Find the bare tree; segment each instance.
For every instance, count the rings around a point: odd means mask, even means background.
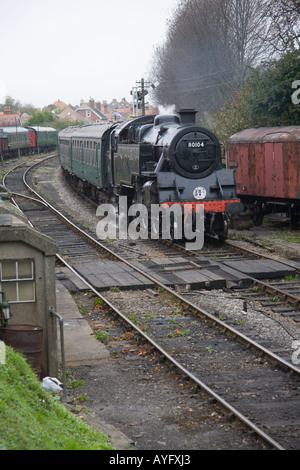
[[[276,51],[283,52],[292,47],[300,48],[300,0],[269,0],[266,5],[265,12],[266,17],[269,19],[268,24],[268,28],[264,35],[265,41],[271,44]]]
[[[195,105],[196,99],[198,108],[206,110],[210,101],[218,102],[224,93],[224,87],[231,86],[230,66],[228,66],[232,61],[229,47],[223,47],[227,39],[220,36],[220,27],[218,7],[220,0],[212,2],[205,0],[190,0],[183,4],[170,26],[166,43],[156,51],[154,70],[156,80],[161,84],[156,91],[156,97],[161,104],[169,104],[173,103],[178,106],[186,106]]]
[[[269,30],[270,19],[266,14],[266,10],[269,6],[271,0],[187,0],[182,2],[175,15],[169,25],[167,39],[164,45],[157,48],[152,69],[153,78],[161,84],[155,91],[155,96],[158,103],[165,104],[174,104],[178,106],[196,106],[203,119],[209,112],[220,107],[232,94],[235,87],[243,81],[248,69],[264,57],[269,57],[273,50],[271,43],[265,41],[265,32]]]
[[[265,0],[227,0],[221,3],[223,21],[227,23],[227,26],[231,40],[230,46],[234,55],[235,65],[239,71],[239,83],[243,80],[248,67],[256,64],[257,62],[271,53],[271,45],[268,49],[264,40],[264,34],[267,22],[266,17],[266,9],[269,2]]]

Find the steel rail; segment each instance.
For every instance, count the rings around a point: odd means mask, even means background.
[[[83,276],[79,274],[75,268],[70,265],[62,256],[57,254],[57,258],[69,269],[98,297],[125,322],[138,333],[172,364],[185,375],[187,376],[207,394],[211,397],[223,408],[234,415],[236,418],[250,429],[257,435],[274,448],[278,450],[286,450],[280,444],[267,434],[254,423],[245,416],[216,393],[209,387],[205,383],[201,381],[181,364],[157,343],[135,324],[105,297],[92,286]]]
[[[300,368],[297,367],[281,358],[258,343],[216,317],[205,310],[197,306],[170,288],[154,278],[114,252],[78,227],[71,221],[48,202],[33,189],[29,185],[26,180],[27,173],[36,165],[33,165],[32,167],[28,168],[24,174],[23,179],[24,183],[30,192],[34,194],[39,198],[55,213],[76,231],[86,238],[100,249],[114,258],[130,267],[159,287],[166,291],[178,300],[184,305],[203,318],[204,317],[212,322],[214,326],[218,325],[219,329],[224,333],[227,332],[230,336],[240,340],[242,343],[252,347],[268,357],[273,362],[282,364],[294,373],[300,374]],[[36,163],[37,166],[40,162]]]
[[[49,158],[53,158],[57,155],[52,155],[54,156],[47,157],[42,161],[36,162],[26,170],[23,176],[23,182],[29,192],[33,193],[43,204],[47,206],[67,224],[98,247],[102,251],[114,258],[130,267],[145,277],[153,283],[167,292],[178,300],[184,305],[203,318],[210,320],[215,327],[217,324],[220,330],[241,341],[242,343],[252,347],[268,357],[273,362],[282,364],[294,373],[300,374],[300,368],[297,367],[281,358],[250,338],[244,335],[234,328],[211,314],[205,310],[197,306],[170,288],[143,271],[125,259],[115,253],[107,247],[78,227],[52,205],[41,196],[32,188],[29,185],[26,180],[26,177],[29,171],[36,166],[43,163],[43,161]],[[258,281],[253,278],[252,277],[253,281]]]
[[[282,290],[274,285],[274,286],[266,282],[253,277],[247,274],[248,278],[253,282],[251,283],[257,284],[262,287],[265,291],[279,294],[280,298],[284,298],[295,306],[299,305],[300,301],[300,297],[289,293],[289,292]],[[273,261],[277,261],[289,267],[293,267],[297,273],[300,273],[300,267],[288,262],[288,261],[283,259],[277,260],[268,255],[259,253],[255,251],[248,248],[237,246],[233,241],[225,240],[225,243],[229,246],[237,250],[239,250],[245,253]],[[185,247],[181,247],[182,250],[188,254],[192,254],[191,250],[187,250]]]
[[[28,161],[27,163],[23,163],[16,165],[9,170],[2,178],[2,183],[6,188],[6,186],[5,182],[8,175],[18,168],[23,166],[28,165]],[[40,162],[35,162],[35,164],[41,163],[48,159],[53,158],[54,158],[59,155],[56,153],[43,158]],[[26,198],[31,199],[35,199],[24,195],[14,192],[11,191],[11,194],[18,197]],[[14,206],[20,210],[21,210],[14,198],[11,198],[11,202],[12,201]],[[36,202],[41,202],[40,195],[39,198]],[[33,227],[32,223],[29,220],[29,224]],[[44,202],[44,205],[48,206],[48,204]],[[30,168],[34,167],[35,165],[31,165]]]
[[[271,292],[279,294],[279,296],[290,302],[296,306],[300,304],[300,297],[289,293],[275,286],[273,286],[268,283],[255,278],[249,276],[253,283],[259,284],[262,288],[268,292]],[[298,274],[300,273],[300,267],[283,259],[277,260],[270,256],[266,254],[259,253],[249,248],[241,247],[237,245],[232,241],[226,240],[226,244],[234,248],[247,253],[253,254],[259,257],[273,261],[277,261],[289,267],[293,267]]]
[[[273,261],[277,261],[289,267],[293,267],[296,271],[298,273],[300,273],[300,267],[294,264],[294,263],[284,259],[284,258],[277,259],[272,257],[272,256],[266,254],[260,253],[249,248],[244,247],[237,245],[234,241],[230,240],[225,240],[225,244],[243,252],[253,254],[257,256],[258,257],[266,259]]]
[[[68,224],[102,250],[130,267],[144,276],[149,280],[166,291],[203,318],[209,319],[213,324],[218,326],[223,333],[227,332],[236,339],[241,341],[249,346],[252,346],[267,356],[272,360],[282,364],[295,373],[300,374],[300,369],[289,363],[233,328],[212,315],[208,312],[192,303],[168,287],[158,281],[112,251],[101,243],[79,228],[71,221],[61,213],[34,190],[29,185],[26,180],[26,176],[31,169],[44,162],[36,162],[26,170],[23,176],[23,181],[28,190],[32,193],[36,195],[38,199],[32,198],[35,202],[40,202],[48,207]],[[87,285],[87,287],[106,303],[114,312],[135,330],[152,345],[177,368],[181,371],[193,381],[205,392],[214,399],[224,408],[230,412],[265,441],[278,450],[285,450],[282,446],[226,401],[191,373],[174,358],[121,312],[107,299],[99,292],[60,255],[56,254],[57,258]],[[54,158],[54,156],[44,159]],[[20,194],[19,197],[25,197]]]

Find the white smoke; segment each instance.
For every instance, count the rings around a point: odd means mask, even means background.
[[[168,114],[173,114],[175,113],[176,105],[170,105],[168,106],[159,106],[159,114],[163,114],[161,115]]]

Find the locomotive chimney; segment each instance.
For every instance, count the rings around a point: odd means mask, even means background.
[[[182,124],[195,124],[196,122],[196,117],[197,111],[194,109],[180,109],[178,113],[180,117],[181,123]]]

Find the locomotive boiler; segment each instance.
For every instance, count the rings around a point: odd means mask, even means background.
[[[61,165],[73,184],[84,193],[101,202],[105,196],[109,201],[117,201],[120,196],[126,196],[128,206],[137,203],[145,205],[149,210],[149,225],[155,224],[155,230],[160,231],[159,221],[151,217],[151,207],[158,204],[164,207],[180,206],[184,218],[184,209],[188,206],[193,219],[199,210],[200,205],[204,206],[204,219],[205,233],[226,239],[228,228],[228,220],[231,215],[242,210],[241,204],[236,195],[236,184],[233,170],[222,168],[221,150],[219,141],[214,134],[207,129],[195,125],[195,110],[182,110],[175,114],[139,117],[119,124],[85,126],[81,128],[69,128],[59,132],[59,152]]]

